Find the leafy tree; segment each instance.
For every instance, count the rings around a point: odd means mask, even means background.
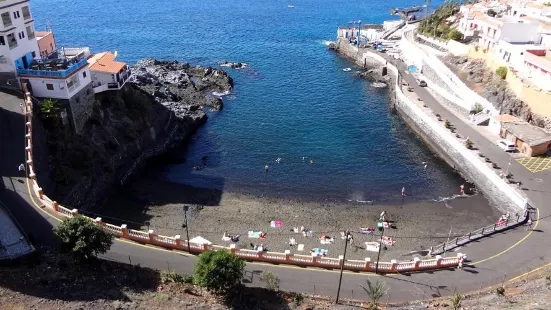
[[[236,289],[240,285],[245,265],[244,261],[234,254],[226,251],[208,251],[202,253],[199,257],[195,266],[194,277],[194,283],[206,288],[209,291],[220,295],[227,296]]]
[[[469,139],[468,138],[465,142],[465,145],[467,149],[472,149],[473,145],[473,142]]]
[[[454,29],[447,33],[446,38],[450,40],[453,40],[458,41],[462,40],[463,36],[463,34],[459,31],[456,29]]]
[[[372,309],[377,309],[377,307],[379,299],[383,297],[386,293],[386,288],[384,283],[378,280],[374,283],[371,283],[371,281],[366,279],[367,287],[360,285],[365,292],[371,300],[372,301],[371,308]]]
[[[63,249],[67,250],[74,254],[76,258],[87,259],[98,254],[103,254],[109,250],[113,242],[114,236],[98,227],[92,220],[83,216],[79,215],[71,218],[64,219],[59,226],[55,227],[53,231],[55,236],[60,240]]]
[[[503,66],[501,66],[496,69],[496,73],[501,79],[505,79],[507,75],[507,67]]]

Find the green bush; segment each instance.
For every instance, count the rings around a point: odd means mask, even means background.
[[[465,145],[467,149],[472,149],[473,145],[473,142],[469,139],[468,138],[465,142]]]
[[[172,283],[181,284],[193,284],[193,277],[189,275],[185,274],[181,274],[174,272],[167,271],[163,271],[161,274],[161,282],[164,284]]]
[[[378,305],[378,301],[385,295],[387,290],[385,284],[382,282],[378,280],[374,283],[373,284],[370,280],[366,280],[367,286],[367,287],[360,285],[365,292],[371,300],[372,302],[370,308],[373,309],[377,309]]]
[[[299,306],[303,303],[304,299],[304,297],[303,295],[299,293],[295,293],[292,298],[295,305],[296,306],[298,307]]]
[[[55,227],[53,231],[55,236],[61,243],[63,249],[67,250],[80,259],[87,259],[98,254],[106,253],[110,248],[113,242],[114,236],[98,227],[92,220],[83,216],[79,215],[71,218],[64,219],[59,226]]]
[[[260,278],[261,281],[266,283],[266,286],[268,289],[276,292],[279,291],[279,286],[280,280],[277,275],[269,271],[264,271],[266,272],[263,272]]]
[[[452,40],[459,41],[463,39],[463,34],[459,31],[456,29],[454,29],[447,33],[446,38],[450,40]]]
[[[445,128],[450,129],[452,126],[449,120],[446,119],[444,123],[445,127]]]
[[[194,276],[193,279],[195,284],[205,288],[209,291],[219,295],[226,296],[237,289],[240,285],[245,265],[244,261],[234,254],[224,251],[208,251],[202,253],[199,257],[195,266]]]
[[[501,79],[505,79],[507,75],[507,67],[503,66],[501,66],[496,69],[496,73]]]
[[[505,290],[505,288],[503,287],[499,287],[496,289],[496,293],[499,295],[504,296]]]

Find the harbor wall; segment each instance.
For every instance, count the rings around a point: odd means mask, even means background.
[[[464,178],[475,184],[480,191],[501,211],[523,214],[526,207],[526,199],[495,173],[482,158],[478,156],[477,151],[467,149],[463,143],[440,122],[436,118],[432,113],[427,113],[428,109],[420,107],[406,96],[402,90],[401,79],[397,68],[379,54],[363,49],[358,49],[346,43],[339,45],[339,52],[349,57],[359,57],[354,59],[356,63],[375,63],[380,66],[386,64],[388,71],[393,77],[393,84],[388,86],[393,92],[394,106],[397,112],[413,131],[434,151],[451,166],[459,171]]]

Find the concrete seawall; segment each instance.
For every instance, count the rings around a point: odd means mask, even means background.
[[[345,42],[339,42],[339,52],[348,57],[353,58],[356,63],[361,65],[368,64],[377,66],[386,65],[394,81],[388,88],[395,92],[393,96],[395,109],[413,131],[434,151],[450,165],[459,171],[463,177],[474,183],[487,199],[502,211],[522,214],[526,206],[526,200],[488,167],[474,152],[469,150],[460,142],[440,123],[434,119],[404,95],[401,86],[397,81],[399,73],[396,67],[378,54],[364,49],[360,49]]]

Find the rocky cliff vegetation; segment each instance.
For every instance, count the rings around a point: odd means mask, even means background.
[[[207,67],[193,67],[186,63],[156,61],[152,59],[145,59],[137,63],[132,69],[132,75],[129,82],[119,91],[108,91],[97,94],[87,122],[79,133],[75,133],[72,127],[69,108],[62,102],[46,100],[35,106],[35,125],[33,129],[33,141],[37,174],[39,183],[49,197],[71,207],[85,209],[92,207],[106,195],[109,189],[118,184],[135,168],[136,164],[143,164],[148,157],[158,155],[179,145],[189,137],[207,118],[202,108],[206,106],[218,111],[222,106],[222,101],[219,97],[213,96],[212,92],[230,92],[234,82],[223,70]]]
[[[453,66],[458,71],[461,78],[466,81],[468,85],[476,90],[499,110],[503,113],[511,114],[527,121],[534,125],[551,130],[551,119],[544,117],[532,112],[528,104],[517,98],[512,90],[508,88],[507,83],[498,76],[487,67],[484,60],[470,60],[466,57],[458,56],[447,56],[444,60],[447,64]]]

